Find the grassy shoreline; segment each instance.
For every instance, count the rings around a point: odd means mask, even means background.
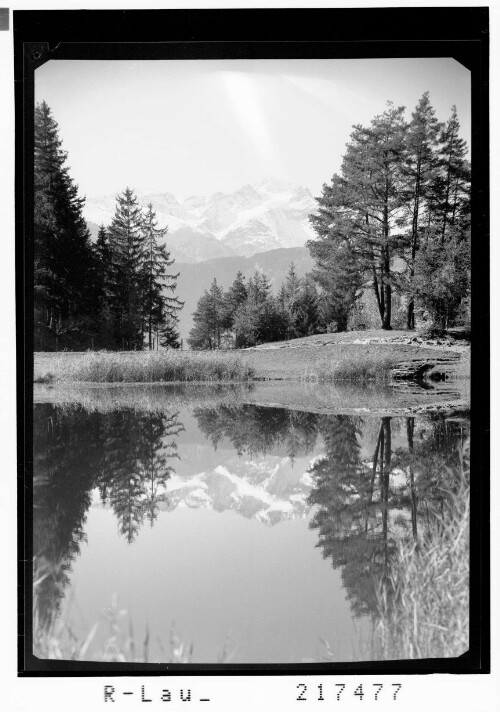
[[[469,373],[468,352],[440,348],[433,344],[411,344],[397,332],[383,337],[384,341],[377,334],[371,339],[360,340],[361,332],[349,332],[350,341],[343,335],[325,335],[292,340],[281,345],[270,345],[238,351],[214,351],[104,352],[39,352],[34,354],[34,383],[127,383],[246,382],[258,380],[289,380],[317,383],[329,382],[388,383],[402,370],[406,373],[405,378],[416,378],[425,371],[441,371],[449,378],[467,378]]]
[[[223,382],[248,381],[252,379],[254,372],[250,365],[237,354],[233,355],[217,352],[180,352],[172,350],[159,352],[62,352],[47,354],[34,353],[34,383],[78,382],[99,383],[153,383],[202,381],[207,382]]]

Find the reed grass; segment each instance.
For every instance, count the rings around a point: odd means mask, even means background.
[[[379,659],[408,659],[436,657],[456,657],[467,651],[469,646],[469,510],[470,487],[469,482],[468,448],[463,452],[459,487],[454,494],[449,493],[443,511],[432,511],[429,525],[421,541],[404,541],[400,543],[388,581],[379,585],[377,593],[378,617],[375,632],[375,646]]]
[[[360,349],[356,351],[348,347],[345,353],[341,345],[336,351],[334,357],[320,359],[314,363],[307,365],[301,377],[303,381],[315,382],[348,381],[360,383],[374,382],[381,383],[387,383],[390,379],[391,371],[397,363],[395,357],[385,353]]]
[[[71,660],[122,663],[193,663],[194,644],[185,640],[172,625],[167,644],[146,625],[143,637],[135,633],[132,619],[127,610],[121,607],[117,595],[113,594],[110,608],[94,623],[84,637],[75,633],[68,622],[59,618],[49,630],[40,628],[35,605],[33,624],[33,654],[41,659]],[[229,663],[235,653],[228,634],[221,647],[214,651],[214,663]],[[34,591],[36,595],[36,581]]]
[[[253,382],[227,384],[214,381],[200,385],[195,383],[181,384],[177,383],[155,384],[128,384],[58,383],[54,385],[40,384],[34,387],[34,404],[51,403],[65,412],[71,412],[82,409],[90,413],[111,413],[118,410],[131,410],[137,413],[163,414],[179,411],[187,406],[191,408],[212,408],[222,405],[237,406],[242,404],[255,387]]]
[[[203,352],[166,350],[155,352],[88,352],[84,353],[64,352],[45,354],[35,354],[34,363],[34,383],[77,382],[110,383],[124,382],[135,383],[190,382],[197,381],[212,382],[249,381],[253,376],[253,369],[240,355],[223,352]]]

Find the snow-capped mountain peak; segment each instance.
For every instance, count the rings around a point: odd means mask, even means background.
[[[167,244],[174,258],[187,262],[194,262],[212,257],[236,255],[247,256],[272,249],[304,246],[307,240],[315,236],[309,221],[309,214],[316,209],[316,202],[307,187],[293,184],[269,176],[254,184],[248,184],[231,193],[217,192],[208,196],[191,196],[180,202],[172,193],[137,193],[141,205],[153,204],[160,227],[168,226]],[[115,196],[87,198],[83,214],[90,223],[110,225],[115,209]],[[182,239],[182,254],[176,254],[178,238]],[[189,241],[186,237],[192,235],[193,255],[189,254]],[[204,239],[206,249],[200,249],[200,244]]]

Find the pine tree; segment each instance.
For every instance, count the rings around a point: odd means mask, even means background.
[[[176,338],[174,332],[176,320],[176,314],[184,305],[175,297],[167,295],[165,291],[174,292],[177,286],[177,275],[167,274],[167,268],[173,265],[174,261],[167,250],[165,244],[160,244],[159,240],[165,236],[168,228],[158,229],[157,224],[156,213],[150,203],[145,214],[142,227],[144,238],[143,244],[144,254],[141,267],[142,271],[142,294],[143,312],[145,320],[145,328],[148,338],[148,346],[151,351],[153,347],[153,334],[161,328],[164,342],[175,348],[174,343],[178,342],[178,333]]]
[[[349,319],[361,289],[364,283],[364,271],[359,259],[353,254],[347,241],[338,241],[325,236],[326,238],[308,242],[308,247],[317,264],[312,272],[312,276],[321,289],[321,297],[319,309],[321,321],[325,330],[342,332],[347,330]]]
[[[223,325],[225,329],[230,330],[233,328],[235,315],[238,309],[246,300],[248,295],[244,277],[242,272],[239,270],[232,284],[224,296],[225,306],[225,311],[223,319]]]
[[[177,349],[181,348],[180,334],[178,328],[178,317],[175,315],[168,315],[165,319],[160,329],[159,335],[160,343],[164,348],[170,348]]]
[[[414,290],[420,304],[431,316],[435,327],[442,330],[451,326],[459,313],[460,305],[470,294],[470,166],[466,158],[467,144],[459,135],[459,123],[455,106],[451,116],[439,136],[441,144],[437,157],[436,175],[429,193],[427,225],[419,244],[419,249],[415,261],[417,272],[414,278]]]
[[[265,273],[256,270],[252,278],[249,280],[247,288],[247,298],[254,301],[257,304],[262,304],[269,298],[271,290],[271,285],[269,279]]]
[[[287,323],[286,316],[279,302],[271,296],[271,285],[269,279],[265,273],[256,270],[253,277],[249,279],[247,286],[247,298],[236,311],[233,325],[235,337],[235,347],[240,348],[253,346],[259,343],[284,339],[287,333]]]
[[[221,345],[221,338],[223,330],[223,322],[225,306],[223,291],[217,283],[216,277],[214,279],[209,290],[206,290],[198,302],[196,310],[193,315],[194,325],[190,332],[188,343],[193,349],[218,349]]]
[[[466,159],[467,149],[467,144],[459,135],[460,126],[455,105],[452,106],[452,114],[440,136],[442,146],[440,163],[441,167],[441,173],[437,185],[437,208],[435,217],[439,224],[439,232],[442,245],[446,241],[448,230],[454,227],[461,221],[466,223],[465,227],[468,227],[467,221],[470,211],[470,166]]]
[[[253,288],[253,279],[249,280],[249,298],[237,309],[234,319],[234,324],[235,344],[236,348],[245,348],[255,346],[259,341],[259,330],[260,318],[262,310],[262,304],[256,299],[256,295]]]
[[[300,335],[297,326],[297,319],[300,302],[300,297],[302,285],[302,281],[298,276],[296,272],[294,263],[292,261],[285,280],[284,287],[284,294],[285,298],[284,302],[285,310],[288,320],[288,338],[293,338]]]
[[[43,101],[35,107],[34,168],[34,285],[35,343],[38,348],[58,348],[62,345],[80,345],[89,343],[96,309],[94,282],[94,271],[95,267],[88,229],[82,215],[84,199],[79,197],[77,188],[69,174],[69,169],[66,165],[67,153],[62,150],[58,126],[47,104]]]
[[[96,242],[93,248],[95,257],[96,267],[96,278],[97,310],[98,316],[97,320],[96,333],[97,346],[115,348],[115,344],[112,338],[112,320],[109,305],[111,270],[111,251],[109,243],[109,237],[105,226],[101,223]]]
[[[404,118],[404,107],[394,107],[390,102],[385,112],[373,119],[369,127],[354,126],[350,142],[344,156],[340,175],[334,175],[330,185],[323,188],[323,195],[318,199],[319,209],[310,219],[318,235],[318,240],[307,243],[314,258],[318,251],[315,245],[320,242],[327,247],[319,248],[319,258],[328,269],[334,268],[340,255],[345,256],[342,264],[351,266],[351,271],[358,274],[361,281],[371,279],[380,315],[382,328],[391,329],[391,303],[394,278],[392,271],[392,260],[402,245],[398,227],[403,211],[403,160],[405,153],[405,136],[407,127]],[[338,269],[335,280],[342,277]]]
[[[414,111],[409,126],[406,142],[407,151],[404,169],[408,184],[406,189],[408,193],[408,216],[410,223],[408,234],[408,283],[409,299],[407,313],[407,329],[413,329],[415,325],[414,318],[415,301],[414,296],[415,257],[424,232],[429,229],[432,214],[434,199],[434,189],[437,177],[439,155],[438,154],[438,142],[439,134],[443,127],[436,119],[434,110],[429,102],[429,92],[425,92]]]
[[[311,275],[307,274],[303,281],[299,295],[299,299],[295,322],[295,328],[298,336],[306,336],[318,333],[320,329],[320,317],[318,305],[318,296],[314,281]]]
[[[414,279],[415,293],[419,302],[428,312],[432,318],[433,324],[438,330],[443,330],[452,325],[458,313],[462,300],[468,296],[470,287],[470,240],[462,231],[449,227],[447,231],[447,239],[443,246],[439,240],[429,240],[421,246],[417,255],[416,264],[417,272]]]
[[[125,349],[142,349],[143,334],[142,300],[144,269],[146,258],[143,231],[143,221],[141,209],[133,190],[126,188],[122,195],[117,196],[115,215],[108,231],[111,254],[110,287],[110,305],[113,316],[115,339]]]

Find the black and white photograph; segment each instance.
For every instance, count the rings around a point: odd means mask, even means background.
[[[30,580],[24,582],[27,654],[43,671],[66,662],[133,671],[137,665],[158,664],[188,670],[291,667],[317,669],[437,661],[451,668],[480,644],[478,593],[471,606],[472,578],[480,584],[479,555],[471,556],[471,521],[478,531],[488,520],[479,510],[488,473],[477,449],[489,412],[472,410],[471,363],[487,377],[489,362],[474,360],[475,341],[487,338],[473,320],[479,294],[487,311],[487,294],[474,287],[488,259],[488,229],[478,230],[483,151],[470,63],[450,54],[304,52],[175,53],[171,57],[103,48],[75,52],[40,36],[24,54],[32,64],[33,83],[23,99],[25,248],[27,357],[32,464],[24,507]]]

